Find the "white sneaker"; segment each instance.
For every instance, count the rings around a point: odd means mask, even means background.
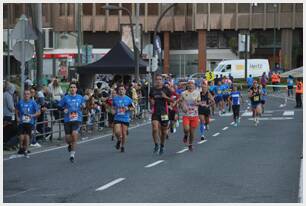
[[[30,146],[32,147],[36,147],[34,146],[36,145],[31,143]]]
[[[176,128],[173,128],[173,133],[176,133]]]
[[[33,145],[36,147],[41,147],[41,145],[37,142],[37,143]]]

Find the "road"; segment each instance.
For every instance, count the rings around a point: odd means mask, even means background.
[[[114,147],[115,142],[110,141],[110,136],[98,137],[78,145],[75,164],[69,163],[67,148],[61,147],[32,154],[29,159],[23,158],[5,159],[3,163],[3,183],[4,189],[3,202],[8,203],[16,202],[21,203],[35,202],[52,203],[82,203],[86,202],[111,203],[243,203],[295,203],[299,201],[300,171],[303,137],[302,127],[303,113],[301,109],[294,109],[295,102],[290,100],[283,106],[284,99],[270,96],[260,123],[258,127],[254,126],[249,113],[245,111],[247,104],[243,104],[241,124],[238,128],[231,125],[233,117],[214,115],[208,133],[208,140],[202,143],[197,136],[193,153],[188,151],[182,141],[183,134],[181,128],[166,141],[165,154],[161,156],[152,154],[153,147],[150,123],[130,130],[125,153],[119,153]]]

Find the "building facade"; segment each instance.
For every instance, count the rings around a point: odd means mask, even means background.
[[[248,32],[251,37],[251,48],[248,58],[269,58],[270,68],[274,68],[274,61],[286,70],[301,66],[303,57],[302,49],[303,5],[299,3],[260,3],[256,4],[248,3],[201,3],[189,4],[177,4],[167,12],[161,21],[158,30],[163,52],[163,60],[162,69],[163,73],[171,73],[181,76],[213,69],[222,59],[238,59],[244,56],[238,50],[238,34]],[[45,45],[44,54],[44,74],[55,75],[59,65],[74,64],[77,52],[77,43],[78,15],[77,4],[62,3],[64,4],[43,4],[43,21]],[[81,15],[81,32],[82,45],[89,45],[93,47],[91,61],[95,61],[102,56],[122,38],[123,26],[129,24],[129,17],[127,12],[119,10],[105,10],[101,7],[106,4],[98,3],[83,3]],[[140,3],[138,19],[141,26],[140,41],[141,49],[152,43],[154,30],[157,20],[161,14],[170,4]],[[31,21],[33,14],[33,4],[4,4],[3,24],[4,28],[4,40],[7,44],[7,29],[13,28],[21,14],[25,14]],[[124,3],[120,4],[109,4],[127,8],[135,17],[137,8],[135,3]],[[147,57],[144,49],[142,57]],[[11,49],[14,43],[12,40],[10,46]],[[275,52],[275,60],[273,55]]]

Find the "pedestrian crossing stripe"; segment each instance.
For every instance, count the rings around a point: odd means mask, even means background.
[[[251,112],[245,112],[241,115],[244,116],[252,116],[254,114]]]
[[[283,114],[283,116],[294,116],[294,111],[284,111]]]
[[[262,117],[258,118],[258,120],[291,120],[295,118],[292,117]],[[249,120],[254,120],[254,118],[249,118]]]

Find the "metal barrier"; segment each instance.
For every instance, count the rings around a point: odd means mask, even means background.
[[[49,139],[51,142],[53,139],[55,134],[58,134],[58,140],[62,139],[64,135],[64,127],[63,122],[64,120],[63,115],[65,113],[57,109],[52,108],[47,110],[43,114],[43,120],[35,123],[34,128],[33,136],[35,143],[37,137],[44,137],[41,139],[45,140]],[[108,127],[108,113],[96,110],[95,109],[94,117],[92,117],[92,114],[85,114],[83,109],[82,121],[83,119],[82,124],[80,128],[80,135],[82,136],[84,133],[84,127],[87,131],[87,128],[92,127],[93,131],[97,128],[101,130],[106,127]],[[147,98],[143,97],[138,100],[139,112],[137,118],[135,119],[131,115],[131,122],[132,122],[138,119],[145,119],[146,115],[148,111],[147,104]],[[89,126],[87,121],[83,120],[87,118],[93,118],[94,121]],[[60,118],[55,119],[55,116],[59,116]],[[59,115],[54,115],[56,111]]]

